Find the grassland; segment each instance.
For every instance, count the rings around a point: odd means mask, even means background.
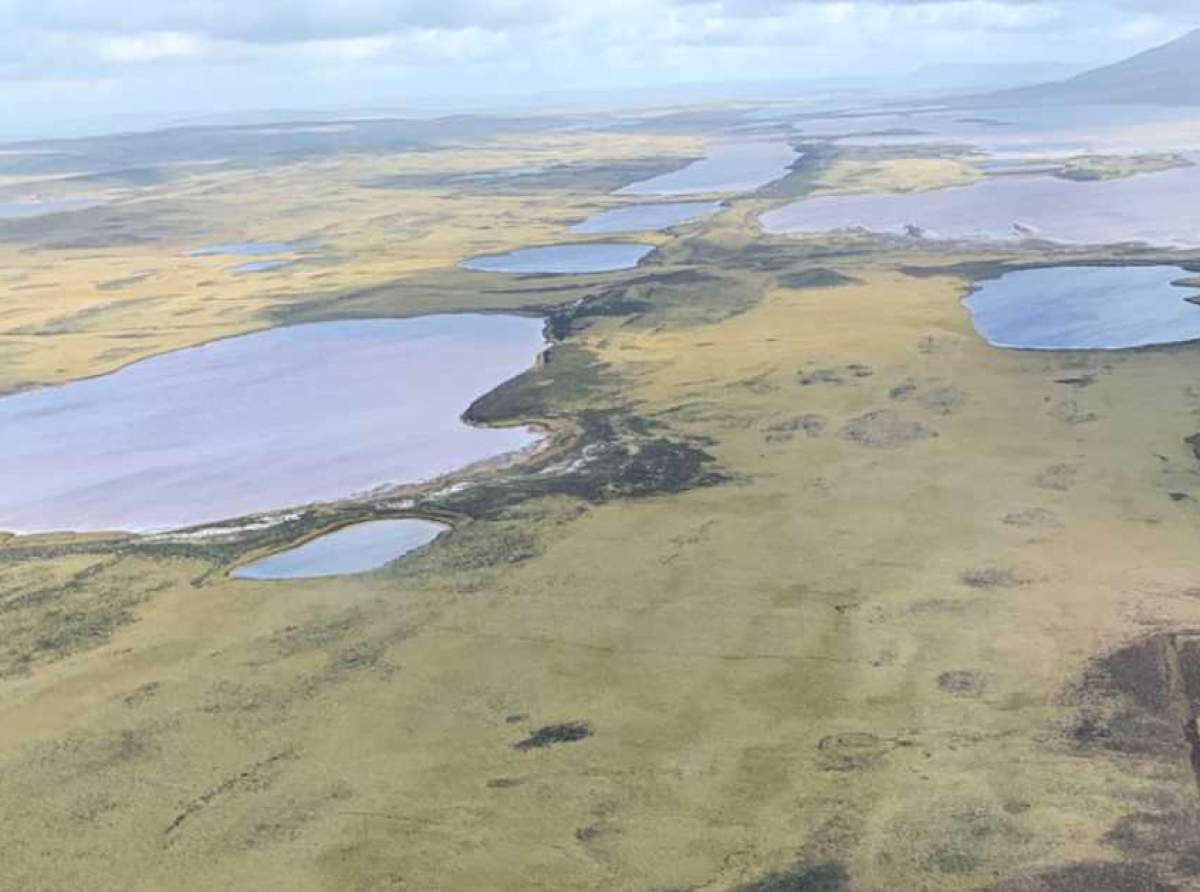
[[[964,161],[946,158],[887,158],[876,160],[838,160],[824,171],[814,190],[814,194],[862,194],[882,191],[905,192],[917,192],[972,184],[981,178],[977,170]]]
[[[1186,157],[1172,153],[1153,153],[1144,155],[1126,156],[1084,156],[1068,159],[1057,175],[1063,178],[1078,181],[1090,181],[1120,179],[1147,173],[1155,173],[1193,165]]]
[[[487,309],[512,303],[508,295],[490,300],[473,285],[452,296],[424,285],[423,274],[441,275],[466,256],[569,239],[564,227],[591,214],[614,176],[634,179],[672,168],[699,154],[702,141],[694,136],[581,136],[540,134],[444,151],[334,157],[245,170],[188,168],[160,186],[115,191],[114,204],[84,212],[0,224],[0,279],[6,298],[0,321],[0,393],[105,372],[156,353],[266,327],[295,307],[332,303],[360,291],[402,282],[408,292],[388,314],[419,314],[445,309]],[[268,273],[235,275],[228,271],[246,259],[227,256],[188,257],[188,252],[216,244],[269,241],[321,246],[295,252],[296,265]],[[476,174],[545,165],[547,173],[482,185],[461,179]]]
[[[553,280],[464,274],[453,265],[468,254],[566,239],[562,226],[603,204],[612,172],[693,155],[697,137],[664,135],[585,136],[286,167],[237,182],[205,181],[169,198],[189,236],[150,249],[4,249],[34,292],[10,290],[13,317],[39,334],[4,334],[4,390],[84,374],[173,346],[293,319],[507,307],[548,312],[557,343],[550,360],[473,406],[478,421],[538,420],[560,432],[556,447],[526,464],[469,477],[467,489],[404,493],[405,504],[457,520],[456,532],[411,559],[359,578],[283,583],[232,582],[224,571],[246,557],[339,521],[396,510],[396,499],[315,509],[299,524],[205,540],[59,536],[0,541],[0,887],[17,889],[570,890],[1132,892],[1194,888],[1200,873],[1195,779],[1186,724],[1200,705],[1195,539],[1200,513],[1200,467],[1189,443],[1200,407],[1191,346],[1103,355],[992,350],[975,335],[959,302],[974,276],[1012,264],[1113,259],[1081,254],[935,252],[923,241],[767,238],[754,225],[768,199],[734,200],[720,216],[651,239],[660,249],[636,272]],[[346,256],[341,265],[299,265],[277,278],[224,278],[222,261],[179,258],[196,241],[319,239]],[[549,188],[430,186],[457,172],[559,160],[570,154],[595,172]],[[163,295],[123,321],[109,292],[83,286],[154,266],[129,297]],[[820,159],[794,176],[806,188],[853,188],[864,180]],[[920,163],[870,172],[913,189],[962,173]],[[156,219],[167,198],[142,197]],[[71,314],[82,331],[50,324]]]

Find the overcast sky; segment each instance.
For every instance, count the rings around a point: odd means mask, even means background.
[[[83,118],[133,125],[148,114],[181,115],[242,109],[401,106],[431,97],[448,105],[546,91],[614,89],[679,82],[814,78],[898,73],[937,63],[1055,61],[1095,64],[1119,59],[1200,26],[1200,4],[1195,0],[881,0],[870,2],[827,0],[200,0],[0,0],[0,129],[6,134],[38,132]]]

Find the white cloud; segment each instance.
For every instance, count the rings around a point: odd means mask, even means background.
[[[117,63],[136,63],[140,64],[171,61],[196,60],[211,57],[216,54],[214,45],[204,38],[193,34],[167,31],[143,33],[129,36],[101,37],[98,44],[98,54],[104,60]]]

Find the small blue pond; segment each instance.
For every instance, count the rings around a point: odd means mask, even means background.
[[[430,543],[448,528],[444,525],[422,520],[400,519],[368,522],[343,528],[286,551],[271,555],[235,570],[232,575],[236,579],[257,580],[300,579],[363,573],[376,569]]]

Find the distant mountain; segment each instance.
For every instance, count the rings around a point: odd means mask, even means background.
[[[1176,40],[1115,64],[1092,70],[1060,82],[1004,91],[973,98],[974,103],[983,98],[988,104],[1006,105],[1098,104],[1200,105],[1200,28]]]
[[[950,91],[992,89],[1040,84],[1052,81],[1059,81],[1080,73],[1087,66],[1060,62],[975,63],[964,62],[924,66],[906,75],[902,82],[904,86],[917,89]]]

